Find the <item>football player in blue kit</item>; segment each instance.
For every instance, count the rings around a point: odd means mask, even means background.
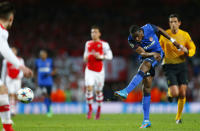
[[[182,47],[172,38],[161,28],[157,26],[151,24],[147,24],[141,27],[140,27],[136,25],[132,25],[129,30],[130,34],[128,38],[128,41],[130,45],[136,52],[139,56],[139,60],[141,61],[141,64],[138,70],[138,73],[134,76],[132,80],[129,84],[125,89],[119,91],[115,91],[115,95],[120,97],[124,99],[126,99],[128,95],[136,86],[140,84],[140,82],[143,82],[143,100],[142,98],[143,111],[144,117],[143,122],[140,128],[146,128],[151,126],[151,124],[149,118],[150,103],[151,97],[151,89],[153,78],[155,74],[155,67],[161,63],[164,56],[164,53],[160,45],[159,40],[156,34],[158,32],[171,41],[174,46],[178,49],[183,50],[184,47]]]
[[[47,116],[50,117],[54,114],[53,113],[51,107],[51,97],[50,99],[53,83],[53,75],[57,74],[56,73],[56,70],[53,65],[53,61],[50,57],[49,59],[48,56],[47,51],[43,50],[41,50],[40,53],[40,58],[36,59],[35,64],[37,72],[37,81],[38,85],[42,90],[44,94],[45,97],[44,102],[46,106],[47,112]]]

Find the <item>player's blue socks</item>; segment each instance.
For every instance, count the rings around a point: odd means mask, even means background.
[[[47,109],[47,112],[50,112],[51,100],[50,98],[45,98],[44,101],[45,104]]]
[[[144,117],[144,121],[147,120],[149,120],[149,115],[150,105],[151,97],[150,93],[144,93],[143,100],[142,99],[143,111]]]
[[[129,84],[125,89],[127,92],[128,93],[130,93],[136,86],[140,84],[140,82],[143,80],[144,74],[145,76],[144,72],[140,71],[133,77],[133,78],[131,82]]]

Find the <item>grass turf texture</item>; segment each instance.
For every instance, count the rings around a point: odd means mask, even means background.
[[[91,120],[87,120],[85,114],[81,114],[77,115],[54,115],[54,116],[50,118],[46,117],[46,115],[17,115],[17,116],[13,118],[15,131],[127,131],[144,130],[146,129],[139,129],[140,124],[141,126],[143,115],[141,114],[104,114],[102,115],[100,120],[96,120],[92,119]],[[184,114],[183,117],[183,124],[177,125],[175,122],[174,117],[175,119],[175,114],[152,114],[150,115],[152,126],[152,127],[147,129],[145,130],[151,131],[200,131],[200,114]],[[1,128],[2,130],[2,125]]]

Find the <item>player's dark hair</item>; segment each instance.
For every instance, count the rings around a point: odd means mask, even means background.
[[[101,30],[99,26],[98,25],[95,25],[91,26],[91,29],[98,29],[100,31]]]
[[[178,14],[174,13],[172,14],[171,15],[170,13],[169,18],[177,18],[179,22],[180,20],[181,22],[180,17]]]
[[[133,34],[138,31],[142,29],[138,26],[136,25],[131,25],[129,29],[130,34]]]
[[[7,1],[3,1],[5,2],[0,2],[0,19],[8,19],[8,18],[10,14],[11,13],[15,13],[15,9],[13,4]]]

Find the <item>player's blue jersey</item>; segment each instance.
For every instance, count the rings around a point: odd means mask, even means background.
[[[47,58],[44,62],[43,60],[39,58],[40,59],[36,59],[35,63],[35,67],[36,65],[38,76],[37,74],[38,80],[38,85],[41,86],[52,86],[53,84],[53,79],[51,75],[51,73],[53,69],[53,62],[51,58]]]
[[[144,37],[141,42],[135,42],[131,35],[129,35],[128,40],[129,43],[131,47],[135,49],[139,46],[143,48],[146,52],[155,52],[159,53],[163,55],[164,53],[160,45],[159,40],[156,34],[157,30],[158,29],[154,26],[155,25],[147,24],[142,27],[141,28],[143,29],[144,33]]]

